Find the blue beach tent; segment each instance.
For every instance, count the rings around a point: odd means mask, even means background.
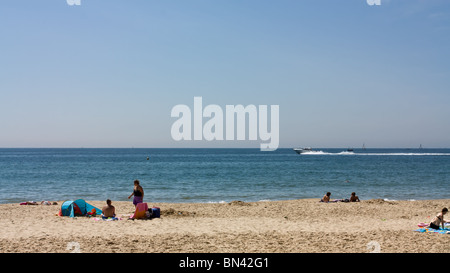
[[[86,203],[86,201],[82,199],[77,199],[79,200],[71,201],[66,201],[62,203],[60,211],[60,215],[63,216],[68,216],[72,217],[79,216],[83,216],[95,209],[96,213],[96,215],[101,215],[102,211],[98,208]]]

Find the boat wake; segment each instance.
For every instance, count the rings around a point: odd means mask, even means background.
[[[309,152],[304,152],[300,155],[347,155],[368,156],[450,156],[450,153],[358,153],[346,151],[338,152],[330,153],[332,152],[316,151],[307,151]]]
[[[321,151],[309,151],[301,153],[303,155],[351,155],[356,154],[353,152],[343,151],[341,152],[333,153]]]

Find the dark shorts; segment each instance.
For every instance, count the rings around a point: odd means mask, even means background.
[[[430,223],[429,227],[433,229],[439,229],[439,226],[434,225],[436,224]]]
[[[143,197],[141,196],[134,196],[133,203],[135,206],[139,203],[142,203],[143,201]]]

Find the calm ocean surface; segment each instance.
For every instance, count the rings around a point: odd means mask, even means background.
[[[72,200],[76,199],[125,201],[133,189],[133,179],[139,179],[145,191],[144,202],[229,202],[234,200],[249,201],[298,199],[305,198],[320,198],[328,191],[332,192],[331,199],[349,198],[351,192],[355,191],[361,200],[377,198],[395,200],[449,199],[450,179],[450,149],[355,149],[353,154],[341,149],[315,149],[322,152],[298,156],[292,149],[279,149],[273,152],[262,152],[258,149],[75,149],[48,149],[0,149],[0,203],[51,200]]]

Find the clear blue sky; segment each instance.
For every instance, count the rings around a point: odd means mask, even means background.
[[[175,119],[170,116],[171,108],[179,103],[193,107],[193,96],[203,96],[203,105],[218,104],[224,108],[228,104],[280,105],[280,147],[312,146],[321,147],[380,147],[450,147],[450,0],[381,0],[381,6],[368,6],[365,0],[203,0],[107,0],[81,0],[81,6],[69,6],[65,0],[6,0],[0,8],[0,147],[258,147],[261,141],[177,142],[171,138],[170,129]]]

